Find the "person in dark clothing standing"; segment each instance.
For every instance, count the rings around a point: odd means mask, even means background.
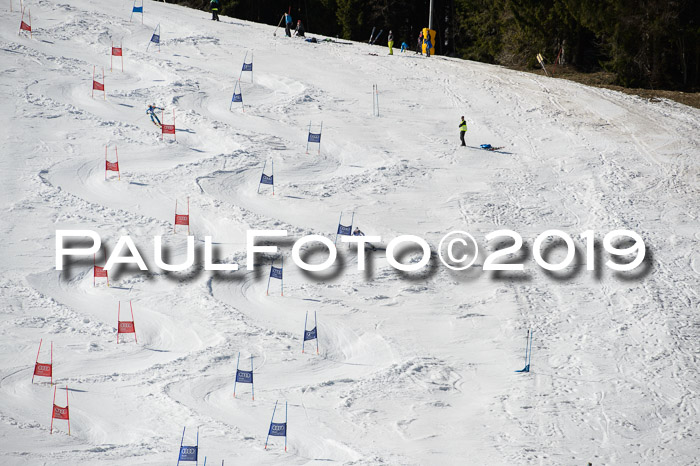
[[[422,54],[423,34],[422,32],[422,30],[419,34],[418,39],[416,53],[423,55]]]
[[[212,12],[212,20],[219,21],[218,13],[220,5],[219,0],[212,0],[210,1],[210,5]]]
[[[461,146],[466,146],[465,141],[465,135],[467,131],[467,124],[465,120],[464,116],[461,116],[461,121],[459,125],[460,133]]]
[[[291,29],[293,20],[290,14],[286,13],[285,14],[285,30],[287,37],[291,37]]]

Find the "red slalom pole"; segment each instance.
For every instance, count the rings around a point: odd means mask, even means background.
[[[56,390],[57,387],[53,387],[55,388],[54,393],[52,405],[52,412],[50,430],[50,434],[52,434],[52,429],[54,417],[55,402]]]
[[[66,393],[66,397],[67,401],[66,404],[66,408],[68,412],[68,420],[67,418],[68,426],[68,434],[70,437],[70,415],[68,395],[68,390],[67,386],[65,387]]]
[[[41,344],[42,346],[43,339],[40,339],[40,343],[39,348],[35,362],[35,367],[38,362],[38,358],[40,354]],[[33,374],[32,380],[32,384],[33,384],[35,375]]]
[[[135,342],[138,343],[136,334],[135,329],[135,323],[133,313],[133,308],[131,300],[130,299],[130,304],[132,320],[132,324],[134,327],[134,332]]]

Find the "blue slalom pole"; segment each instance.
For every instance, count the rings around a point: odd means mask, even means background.
[[[319,353],[319,341],[318,343],[319,338],[317,321],[316,316],[316,311],[314,312],[315,324],[316,332],[317,350],[317,356]]]
[[[263,174],[265,173],[266,163],[266,162],[265,160],[264,167],[262,173]],[[258,187],[257,194],[259,194],[259,190],[261,183],[259,180],[259,185]],[[274,192],[274,188],[273,186],[273,190]],[[261,178],[262,180],[262,177]]]
[[[322,137],[322,128],[323,122],[321,122],[319,133],[320,137]],[[319,141],[318,155],[320,155],[320,145],[321,147],[320,138]]]
[[[253,365],[253,358],[252,353],[250,357],[251,359],[251,383],[252,397],[253,402],[254,400],[254,378],[253,374],[254,370]]]
[[[287,401],[285,401],[285,453],[287,450],[287,444],[288,426],[287,405]]]
[[[184,440],[185,430],[186,430],[186,426],[184,427],[183,428],[183,432],[181,442],[181,447],[179,451],[178,452],[178,460],[177,465],[179,466],[180,456],[180,451],[181,451]]]
[[[274,416],[276,409],[277,403],[277,399],[274,407],[273,412],[273,413],[270,425],[274,420]],[[268,442],[269,438],[269,430],[268,428],[268,433],[266,438],[265,447],[264,447],[266,450]]]
[[[239,368],[240,356],[240,352],[239,350],[238,356],[236,372],[236,374],[234,382],[234,392],[233,396],[235,399],[236,393],[237,375],[238,370]]]
[[[281,260],[282,278],[280,279],[281,281],[281,296],[283,296],[283,277],[284,273],[283,271],[284,265],[284,261],[282,256]]]
[[[245,65],[247,57],[248,50],[247,52],[246,50],[246,53],[244,57],[244,61],[243,64],[244,66]],[[241,73],[240,71],[239,78],[239,83],[242,76],[243,68],[244,67],[242,65]]]
[[[270,275],[268,277],[268,281],[266,295],[270,296],[269,295],[269,287],[271,279],[271,272],[270,270]],[[272,268],[274,265],[274,258],[271,266]]]
[[[274,160],[272,160],[271,163],[271,173],[272,181],[273,197],[274,195]]]
[[[515,371],[516,372],[529,372],[529,360],[531,356],[532,331],[528,329],[526,340],[525,366],[523,369]]]
[[[306,340],[305,336],[306,336],[307,323],[308,317],[308,311],[306,311],[306,315],[305,320],[303,337],[302,348],[302,353],[304,353],[305,340]]]
[[[199,433],[199,426],[197,429],[197,437],[196,441],[197,451],[197,456],[196,465],[198,465],[198,455],[199,451],[198,449],[199,443],[198,445]]]
[[[342,211],[341,211],[338,223],[338,226],[336,231],[336,235],[335,239],[334,244],[337,244],[338,231],[342,221]]]

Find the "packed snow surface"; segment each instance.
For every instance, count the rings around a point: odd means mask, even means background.
[[[344,41],[309,43],[268,26],[227,18],[212,23],[208,13],[151,1],[130,21],[131,1],[28,0],[33,35],[19,34],[18,1],[2,3],[0,47],[2,262],[0,266],[0,463],[10,465],[174,465],[185,426],[185,445],[194,443],[198,427],[201,464],[299,464],[699,464],[700,236],[700,111],[670,101],[655,101],[479,63],[407,53],[387,56],[387,48]],[[334,239],[340,212],[368,235],[382,235],[382,244],[404,233],[421,236],[435,249],[443,235],[455,229],[471,232],[482,251],[472,269],[455,273],[436,260],[421,273],[400,273],[388,264],[384,250],[372,254],[366,271],[357,271],[357,254],[342,244],[335,266],[320,274],[305,273],[291,262],[291,242],[310,233]],[[239,272],[208,273],[200,256],[189,275],[121,268],[93,285],[93,257],[72,257],[60,273],[55,266],[56,229],[94,229],[110,251],[122,235],[131,235],[148,264],[153,265],[153,236],[161,234],[171,262],[185,260],[186,231],[172,232],[176,201],[183,214],[189,197],[192,233],[198,248],[212,235],[219,259],[241,265]],[[587,269],[583,231],[594,230],[598,241],[615,228],[633,230],[644,238],[648,259],[632,273],[616,273],[604,264],[610,257],[599,244],[594,271]],[[271,255],[257,255],[255,271],[245,269],[247,229],[287,229],[291,237],[284,244],[284,297],[275,278],[266,296]],[[572,266],[550,273],[533,261],[533,239],[548,229],[560,229],[573,237],[579,251]],[[519,232],[526,244],[509,261],[524,264],[524,272],[484,272],[484,259],[500,240],[485,241],[486,234],[503,228]],[[48,362],[51,341],[58,406],[70,400],[71,436],[60,419],[49,434],[53,390],[45,378],[31,379],[40,338],[44,340],[39,361]],[[276,400],[276,423],[284,420],[283,402],[288,401],[288,452],[279,436],[263,447]],[[128,318],[128,301],[133,303],[138,343],[128,334],[116,345],[117,305]],[[161,135],[144,111],[155,102],[169,125],[175,116],[176,138]],[[318,315],[320,355],[311,340],[301,352],[305,312]],[[238,353],[245,371],[254,357],[255,400],[245,383],[233,388]],[[253,56],[254,74],[242,73],[243,108],[230,99],[246,53]],[[118,149],[121,180],[112,172],[104,179],[104,146]],[[531,372],[521,374],[527,329],[534,330]],[[256,193],[264,164],[274,163],[275,195],[266,184]],[[305,146],[310,123],[323,126],[321,149]],[[124,72],[118,57],[110,71],[111,43],[124,48]],[[459,147],[458,123],[466,115],[468,148]],[[93,65],[106,90],[91,97]],[[372,84],[378,85],[380,117],[372,117]],[[161,29],[161,47],[147,44],[157,23]],[[504,147],[499,153],[473,149],[483,143]],[[558,246],[548,258],[556,263],[566,255]],[[326,254],[319,250],[309,260],[321,263]],[[403,262],[420,259],[412,251]]]

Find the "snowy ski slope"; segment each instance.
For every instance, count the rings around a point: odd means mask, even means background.
[[[21,15],[4,2],[0,14],[0,142],[2,263],[0,274],[0,463],[10,465],[174,465],[184,425],[190,445],[200,427],[200,462],[235,464],[637,464],[690,465],[700,463],[699,365],[700,257],[700,111],[670,101],[650,102],[637,97],[467,61],[398,53],[389,58],[385,48],[358,43],[308,43],[273,33],[274,28],[224,17],[215,24],[208,13],[146,0],[143,26],[138,15],[129,23],[131,1],[29,0],[34,38],[17,35]],[[313,233],[334,237],[340,212],[355,212],[355,222],[365,233],[389,240],[403,233],[422,236],[435,246],[448,231],[464,228],[477,238],[483,254],[468,272],[452,272],[440,263],[422,274],[399,274],[378,251],[366,273],[356,270],[356,256],[340,246],[344,260],[319,278],[304,273],[290,261],[291,242],[285,243],[284,297],[275,279],[265,296],[270,259],[260,256],[255,272],[245,270],[245,230],[286,228],[294,238]],[[185,236],[171,234],[175,201],[182,205],[189,196],[196,244],[213,235],[224,259],[240,263],[241,271],[213,276],[199,268],[188,275],[124,271],[110,274],[111,287],[93,287],[92,258],[78,259],[63,273],[55,270],[55,229],[93,229],[111,249],[122,234],[132,236],[148,263],[153,263],[152,236],[162,234],[174,261],[185,258]],[[626,227],[645,238],[649,259],[637,274],[617,274],[603,265],[608,256],[600,253],[595,271],[587,271],[582,255],[562,273],[548,273],[525,254],[525,272],[500,274],[482,271],[487,233],[507,227],[521,234],[530,250],[535,236],[553,227],[569,233],[583,252],[580,232],[594,230],[599,241],[610,230]],[[38,343],[43,338],[42,361],[52,340],[59,404],[70,389],[71,437],[61,420],[48,435],[53,391],[46,381],[30,382]],[[289,401],[288,453],[279,437],[263,448],[275,400]],[[117,303],[133,302],[138,343],[116,344]],[[321,355],[300,352],[305,311],[318,312]],[[144,113],[148,104],[165,105],[167,123],[176,110],[177,142],[161,135]],[[245,53],[254,51],[254,84],[245,72],[241,83],[246,112],[229,102]],[[248,385],[239,385],[233,399],[233,379],[239,350],[243,369],[255,358],[255,401]],[[122,181],[104,180],[104,147],[118,145]],[[505,146],[503,154],[458,147],[459,116],[469,121],[468,144]],[[305,154],[308,123],[323,123],[322,153]],[[106,99],[91,96],[92,66],[106,67]],[[264,162],[275,161],[275,196],[257,185]],[[111,40],[124,42],[124,71],[108,71]],[[531,373],[521,375],[526,329],[535,331]],[[146,45],[157,22],[161,25],[162,52]],[[378,84],[381,117],[372,117],[372,84]]]

